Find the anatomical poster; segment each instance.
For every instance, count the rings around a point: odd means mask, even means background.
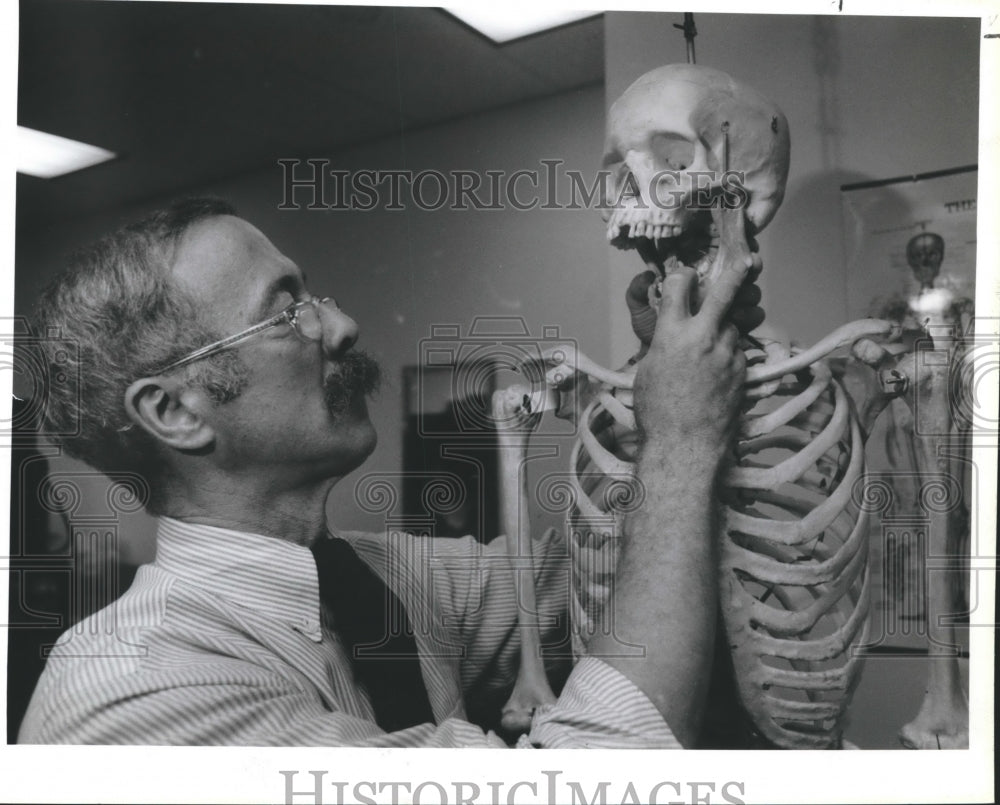
[[[976,244],[977,166],[967,166],[910,176],[842,186],[847,256],[847,286],[849,319],[864,316],[899,318],[907,314],[919,316],[920,297],[930,292],[949,297],[952,304],[974,299]]]

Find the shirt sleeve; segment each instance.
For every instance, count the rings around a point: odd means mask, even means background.
[[[137,674],[116,681],[114,698],[104,688],[75,687],[72,697],[53,696],[47,718],[27,723],[18,740],[22,743],[296,746],[405,747],[466,748],[508,746],[499,736],[460,718],[450,718],[387,734],[371,721],[325,708],[316,696],[292,688],[284,680],[256,673],[238,685],[231,672],[213,684],[167,685],[155,675]],[[538,711],[529,734],[518,740],[517,748],[681,748],[650,701],[620,673],[596,658],[586,658],[577,665],[557,702]]]
[[[618,671],[597,658],[587,657],[578,663],[556,703],[542,708],[535,714],[530,732],[519,739],[516,745],[518,749],[573,748],[590,749],[681,749],[681,746],[652,702],[629,680]],[[460,719],[448,719],[437,725],[427,724],[394,733],[373,734],[357,745],[385,747],[415,746],[445,748],[478,747],[505,747],[505,743],[493,732],[483,732],[479,727]]]
[[[641,748],[678,749],[682,748],[659,712],[645,694],[621,673],[597,658],[585,657],[576,665],[556,703],[542,708],[535,714],[529,734],[521,738],[520,744],[548,748]]]
[[[516,745],[519,749],[570,748],[593,749],[682,749],[663,718],[647,696],[618,671],[597,658],[586,657],[577,664],[556,703],[539,709],[534,716],[530,732],[519,739]],[[399,732],[372,736],[364,746],[475,747],[506,746],[494,732],[483,733],[477,726],[458,719],[449,719],[436,726],[427,724]]]
[[[463,686],[468,695],[477,686],[496,686],[511,683],[516,676],[519,647],[514,579],[502,537],[484,546],[469,538],[451,542],[448,552],[438,553],[440,574],[447,579],[438,589],[447,593],[441,602],[458,628],[468,652],[462,668]],[[585,657],[573,668],[555,704],[538,710],[529,733],[517,743],[520,748],[682,748],[663,718],[647,696],[618,671],[597,658]],[[534,542],[536,592],[543,633],[543,646],[561,646],[562,665],[568,664],[569,645],[567,612],[571,580],[567,548],[557,531],[550,529]],[[446,742],[425,745],[448,746],[451,739],[469,739],[466,722],[444,723],[446,730],[434,739]],[[550,671],[564,672],[557,657],[546,663]]]
[[[462,688],[469,697],[490,699],[512,685],[517,673],[519,653],[517,585],[502,536],[485,545],[467,537],[434,547],[434,575],[435,605],[450,629],[454,629],[466,652],[461,665]],[[551,683],[557,690],[570,670],[570,653],[568,609],[571,583],[567,547],[557,530],[548,529],[533,542],[535,588],[544,659]]]
[[[459,703],[438,716],[438,721],[387,734],[353,706],[346,694],[325,695],[300,671],[304,663],[288,665],[291,655],[304,657],[312,643],[287,626],[249,609],[226,605],[194,588],[178,589],[170,607],[165,606],[169,585],[153,585],[125,599],[117,633],[92,635],[86,651],[54,653],[40,682],[18,740],[23,743],[424,747],[506,747],[500,736],[471,722]],[[644,694],[615,669],[596,658],[585,658],[574,668],[556,703],[537,711],[530,732],[517,743],[520,748],[599,747],[636,748],[678,746],[661,716]],[[449,557],[453,617],[460,617],[464,602],[475,599],[476,563],[463,560],[453,565]],[[487,559],[490,568],[485,601],[513,599],[509,563]],[[493,622],[485,606],[471,608],[459,625],[472,642],[480,627]],[[516,608],[503,617],[508,638],[498,653],[511,658],[510,671],[516,671]],[[141,656],[116,653],[120,641],[145,648]],[[126,626],[129,607],[144,614],[141,626]],[[479,668],[488,669],[491,661],[481,658]],[[481,648],[487,653],[493,641],[485,640]],[[464,551],[478,557],[482,547]]]

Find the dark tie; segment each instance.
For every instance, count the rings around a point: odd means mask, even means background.
[[[317,566],[321,601],[333,620],[333,626],[342,638],[352,662],[355,678],[368,690],[378,725],[388,733],[434,720],[421,672],[413,629],[402,602],[358,556],[349,543],[342,539],[322,537],[311,547]]]

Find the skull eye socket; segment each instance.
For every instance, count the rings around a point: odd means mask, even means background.
[[[679,134],[668,132],[660,132],[653,135],[650,144],[650,150],[662,163],[666,169],[677,170],[684,170],[694,161],[695,151],[695,144]]]

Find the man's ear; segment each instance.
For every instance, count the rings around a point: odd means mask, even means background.
[[[151,377],[135,381],[126,389],[124,402],[127,414],[133,422],[161,442],[177,449],[186,451],[203,449],[216,439],[214,431],[200,413],[209,403],[201,393],[189,387],[172,383],[163,378]]]

